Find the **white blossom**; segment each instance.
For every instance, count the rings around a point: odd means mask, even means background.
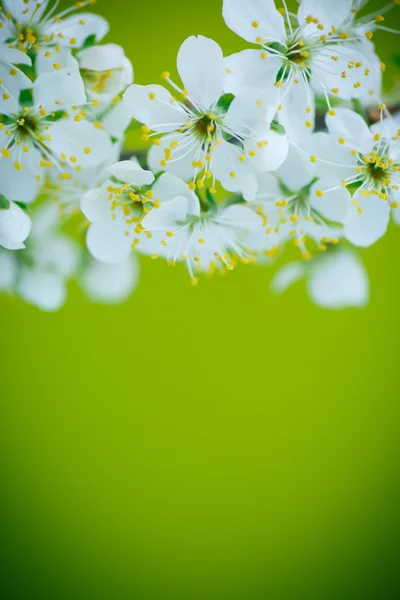
[[[119,304],[127,300],[135,290],[139,280],[139,262],[137,256],[133,254],[118,264],[109,265],[91,258],[81,274],[79,278],[80,285],[87,297],[92,301],[107,304]]]
[[[31,228],[31,219],[23,209],[15,203],[0,195],[0,246],[10,250],[17,250],[25,247],[24,243],[30,232]]]
[[[20,106],[13,98],[9,99],[9,110],[4,112],[4,122],[0,123],[0,193],[11,199],[29,203],[36,197],[48,171],[56,170],[62,174],[67,164],[79,169],[98,165],[105,161],[111,152],[112,145],[108,135],[92,123],[86,121],[81,111],[76,112],[73,117],[73,106],[83,104],[87,99],[77,65],[54,72],[40,75],[33,84],[33,106]],[[71,115],[66,118],[66,111],[71,111]]]
[[[325,95],[329,109],[331,109],[330,99],[331,95],[347,100],[353,98],[380,97],[381,74],[379,61],[369,46],[365,45],[363,35],[350,35],[341,28],[352,19],[352,3],[348,0],[301,0],[297,15],[289,13],[284,2],[282,11],[278,11],[273,0],[223,0],[223,15],[227,24],[233,31],[252,44],[258,45],[259,49],[248,49],[224,59],[228,75],[225,90],[239,95],[250,89],[261,91],[273,81],[281,92],[281,103],[285,103],[287,94],[292,90],[298,99],[304,125],[310,129],[313,125],[313,92],[317,91]]]
[[[27,243],[27,248],[17,254],[17,271],[13,288],[16,294],[26,301],[45,311],[52,311],[57,310],[64,304],[66,297],[66,283],[76,272],[80,258],[80,252],[75,242],[69,237],[58,230],[59,224],[57,205],[50,203],[39,206],[33,213],[33,223],[32,232]]]
[[[255,171],[271,171],[278,167],[287,156],[288,144],[286,137],[270,128],[278,103],[278,94],[273,85],[267,86],[262,95],[251,90],[241,97],[228,98],[222,96],[227,77],[221,48],[212,40],[201,36],[197,37],[192,36],[185,41],[179,50],[177,64],[184,88],[180,88],[171,80],[168,72],[163,73],[164,80],[182,97],[177,101],[166,88],[158,85],[132,85],[126,93],[123,101],[131,107],[132,116],[144,125],[143,139],[147,140],[151,131],[157,136],[149,153],[149,164],[154,172],[165,170],[173,173],[186,180],[192,180],[191,186],[202,188],[209,179],[213,190],[218,179],[225,189],[232,192],[254,190],[255,180]]]
[[[338,310],[352,307],[357,308],[364,307],[369,301],[369,282],[365,267],[355,252],[345,248],[336,248],[315,258],[310,263],[298,262],[288,263],[277,272],[271,284],[272,290],[279,295],[299,280],[305,278],[308,295],[313,302],[323,308]]]
[[[316,161],[318,175],[323,179],[325,175],[331,179],[332,185],[326,187],[322,184],[316,192],[323,199],[347,185],[357,186],[353,195],[352,207],[345,225],[345,237],[356,246],[369,246],[378,240],[386,231],[391,209],[397,212],[400,198],[400,131],[398,119],[392,119],[389,114],[370,129],[360,115],[346,108],[336,109],[335,116],[327,116],[327,125],[330,135],[318,134],[311,159]]]

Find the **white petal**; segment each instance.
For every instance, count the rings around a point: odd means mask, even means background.
[[[126,235],[127,227],[122,217],[112,221],[111,214],[90,225],[87,235],[86,240],[88,249],[92,256],[98,260],[110,264],[119,263],[127,259],[131,252],[131,237]]]
[[[273,174],[267,173],[258,174],[257,179],[257,194],[255,200],[258,202],[273,202],[281,195],[281,191],[279,183],[277,178]]]
[[[114,265],[108,265],[92,259],[82,275],[80,282],[85,294],[93,301],[100,302],[106,304],[118,304],[128,299],[135,289],[139,280],[139,264],[135,255],[133,255],[121,263]]]
[[[1,53],[0,62],[3,62],[5,64],[10,64],[17,65],[21,64],[30,66],[32,63],[31,58],[25,53],[21,51],[11,47],[4,45],[1,49]]]
[[[22,152],[20,146],[14,145],[10,150],[10,156],[6,159],[0,156],[0,193],[10,199],[28,204],[32,202],[38,195],[42,183],[42,179],[36,179],[42,176],[44,170],[40,168],[41,155],[37,150],[31,147],[30,151],[26,153]],[[14,164],[19,162],[23,168],[20,170],[15,169]]]
[[[286,265],[279,270],[275,275],[271,283],[271,290],[273,293],[280,294],[284,292],[295,283],[304,277],[307,267],[304,263],[300,262],[293,262]]]
[[[235,97],[231,104],[223,121],[223,127],[228,128],[236,134],[244,138],[254,135],[255,131],[261,127],[264,129],[269,126],[276,112],[279,101],[279,90],[274,86],[270,86],[268,93],[254,95],[250,94]]]
[[[224,0],[223,5],[223,16],[226,23],[230,29],[246,40],[252,43],[257,43],[257,38],[261,37],[265,42],[280,41],[284,41],[286,37],[284,21],[283,17],[277,10],[273,0]]]
[[[71,69],[67,68],[49,73],[44,73],[37,78],[33,85],[33,95],[36,106],[42,106],[48,111],[55,111],[65,107],[84,104],[86,101],[86,96],[83,82],[78,69],[73,68]]]
[[[154,131],[161,132],[175,131],[188,121],[188,115],[178,104],[173,98],[171,94],[163,87],[159,85],[151,85],[143,86],[134,84],[126,90],[124,97],[124,101],[130,110],[131,116],[140,122],[145,124]]]
[[[102,186],[90,190],[83,195],[81,201],[80,206],[83,213],[90,222],[95,222],[108,215],[109,214],[111,205],[108,199],[109,193],[106,188],[111,185],[111,181],[106,181]]]
[[[291,82],[290,89],[286,91],[281,103],[283,107],[278,111],[279,122],[284,126],[288,139],[292,142],[302,145],[304,140],[311,132],[314,127],[309,127],[310,123],[314,126],[315,118],[315,111],[314,94],[310,90],[310,86],[299,78],[298,83]]]
[[[107,167],[108,172],[121,181],[139,187],[146,185],[150,185],[154,180],[154,175],[151,171],[143,169],[138,163],[131,160],[123,160]]]
[[[308,151],[310,156],[316,156],[318,160],[316,164],[316,175],[325,180],[330,182],[334,185],[351,176],[357,173],[349,167],[356,167],[357,157],[352,155],[348,150],[334,141],[329,134],[323,132],[319,132],[305,138],[304,149]]]
[[[372,245],[385,234],[389,222],[390,210],[389,204],[373,195],[366,197],[357,196],[359,202],[359,206],[363,211],[362,215],[355,209],[351,210],[345,228],[345,237],[356,246],[365,247]]]
[[[166,138],[162,138],[159,145],[153,145],[150,149],[148,156],[148,164],[150,168],[154,173],[158,173],[164,170],[184,180],[188,180],[193,178],[194,170],[192,163],[201,148],[200,144],[196,143],[190,146],[187,145],[180,150],[180,146],[186,143],[187,137],[182,134],[176,134],[173,139],[179,142],[179,146],[172,152],[173,160],[168,162],[165,167],[161,163],[165,158],[164,149],[169,147],[170,139]]]
[[[72,55],[72,51],[70,47],[61,47],[57,53],[52,49],[49,50],[46,46],[36,52],[35,63],[35,70],[38,77],[46,73],[57,73],[53,65],[55,64],[59,65],[61,69],[73,69],[79,73],[79,65],[77,61]]]
[[[62,276],[39,269],[31,268],[24,268],[21,272],[16,290],[23,299],[32,304],[45,311],[55,311],[62,307],[65,301],[66,295],[65,283]]]
[[[30,22],[34,14],[36,20],[40,20],[46,11],[49,0],[45,0],[40,3],[38,8],[36,2],[27,2],[24,0],[3,0],[2,4],[4,5],[5,12],[9,12],[17,23],[24,24]]]
[[[142,225],[147,231],[162,231],[177,228],[176,223],[185,221],[189,214],[189,204],[187,198],[182,196],[174,199],[161,205],[159,209],[154,209],[143,218]]]
[[[94,71],[104,71],[121,68],[124,57],[124,51],[122,47],[116,44],[103,44],[105,45],[92,46],[79,52],[77,56],[81,69],[86,69]]]
[[[351,149],[356,149],[363,153],[367,153],[372,150],[374,143],[372,133],[362,117],[350,109],[344,108],[337,108],[335,117],[327,115],[326,122],[329,132],[333,139],[337,141],[342,137],[345,141],[345,146]]]
[[[101,16],[91,13],[85,13],[79,12],[79,13],[63,18],[61,23],[52,22],[50,26],[46,28],[46,34],[50,36],[53,32],[57,37],[60,32],[64,35],[63,43],[69,43],[69,38],[74,38],[77,42],[71,46],[77,48],[82,46],[87,38],[93,35],[98,43],[109,31],[109,26],[106,20]]]
[[[55,273],[66,278],[72,277],[76,271],[78,267],[80,256],[79,248],[75,241],[63,234],[54,234],[45,237],[33,246],[30,251],[35,265],[49,272]]]
[[[0,245],[7,249],[17,249],[24,248],[24,242],[28,236],[31,230],[31,219],[18,205],[11,201],[8,209],[0,209]]]
[[[311,182],[315,173],[315,164],[311,163],[308,154],[299,147],[290,144],[288,154],[286,159],[278,170],[278,174],[281,180],[288,189],[294,191],[299,190]]]
[[[330,31],[333,26],[337,28],[347,19],[349,19],[352,15],[351,11],[352,7],[352,0],[335,0],[335,3],[330,0],[301,0],[300,6],[297,14],[299,22],[303,24],[307,22],[306,20],[308,16],[318,19],[319,24],[323,25],[325,31]],[[316,26],[318,24],[312,24],[315,29],[315,33],[319,32]]]
[[[17,262],[16,258],[15,253],[8,251],[0,249],[0,291],[11,291],[15,283],[17,276]]]
[[[154,200],[159,200],[161,204],[172,200],[179,196],[187,197],[188,203],[188,212],[192,215],[200,215],[200,208],[198,199],[195,193],[189,189],[187,184],[179,178],[169,173],[163,173],[158,179],[152,187],[153,195]]]
[[[289,148],[289,143],[287,137],[272,130],[268,130],[256,140],[252,139],[245,140],[244,147],[249,159],[250,164],[256,169],[261,172],[269,172],[278,169],[284,162],[288,156]],[[259,143],[263,144],[266,142],[268,143],[260,148]]]
[[[237,228],[248,229],[258,228],[260,224],[260,218],[254,211],[247,207],[239,204],[234,204],[224,209],[218,217],[217,222]]]
[[[47,202],[35,208],[33,212],[32,239],[39,240],[50,233],[55,230],[60,220],[60,210],[58,204],[55,202]]]
[[[227,74],[225,85],[225,91],[238,95],[246,95],[251,89],[253,93],[257,91],[261,94],[265,92],[265,87],[270,88],[274,83],[282,62],[280,59],[270,55],[266,58],[266,51],[254,50],[248,49],[225,58],[224,62]]]
[[[317,260],[311,267],[310,277],[307,282],[308,293],[313,302],[324,308],[335,309],[342,309],[350,307],[364,307],[369,301],[369,282],[367,273],[356,253],[343,249],[338,249],[333,252],[329,252]]]
[[[191,36],[184,41],[179,50],[177,60],[178,71],[191,100],[193,100],[197,106],[203,109],[207,109],[213,105],[219,99],[223,92],[226,76],[222,51],[219,45],[214,41],[208,38],[201,36]]]
[[[117,104],[112,106],[107,112],[101,121],[105,131],[111,136],[118,139],[122,138],[132,119],[131,110],[123,100]]]
[[[214,175],[219,180],[226,191],[235,192],[243,192],[248,200],[252,200],[256,190],[257,176],[256,172],[252,167],[249,160],[244,155],[243,150],[239,147],[224,140],[213,154],[212,169]]]
[[[106,132],[96,127],[91,123],[85,120],[78,122],[67,119],[62,119],[49,126],[49,133],[52,140],[46,143],[52,151],[62,159],[61,155],[66,154],[68,162],[72,156],[76,158],[74,165],[79,165],[83,168],[90,168],[106,162],[112,153],[113,147],[109,137]]]
[[[329,189],[329,182],[324,182],[323,180],[319,180],[310,188],[310,197],[311,205],[317,210],[326,218],[331,221],[338,223],[344,223],[348,217],[350,209],[352,205],[352,199],[348,190],[342,187],[324,194],[321,198],[316,195],[317,190],[324,190]]]

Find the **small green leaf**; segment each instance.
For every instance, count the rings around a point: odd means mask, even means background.
[[[33,98],[32,89],[24,89],[26,90],[21,90],[19,98],[19,104],[22,106],[28,106],[28,107],[33,105]]]
[[[215,213],[217,210],[217,204],[214,196],[210,191],[208,187],[205,191],[207,201],[208,205],[208,210],[209,208],[210,212]]]
[[[278,42],[274,42],[270,44],[268,44],[268,47],[277,51],[283,54],[287,53],[286,52],[286,48],[283,45]]]
[[[85,39],[81,49],[85,49],[92,46],[96,44],[96,34],[91,34]]]
[[[28,209],[28,205],[20,201],[14,201],[14,203],[18,205],[21,209],[26,210]]]
[[[5,196],[0,195],[0,209],[5,210],[9,209],[11,205],[10,201],[4,197]]]
[[[270,128],[277,133],[281,135],[285,135],[286,133],[286,131],[283,125],[274,120],[275,121],[272,121]]]
[[[217,108],[223,112],[227,112],[235,97],[233,94],[227,93],[220,97],[217,104]]]

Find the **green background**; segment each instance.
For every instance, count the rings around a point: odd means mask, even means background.
[[[273,269],[243,265],[225,278],[205,279],[194,289],[183,267],[169,268],[160,261],[141,260],[142,276],[137,293],[122,307],[93,306],[72,284],[66,308],[55,314],[44,314],[12,297],[0,298],[2,426],[4,447],[4,541],[6,576],[3,580],[4,598],[47,599],[208,599],[397,598],[399,593],[399,443],[399,230],[392,225],[386,237],[362,253],[372,282],[371,302],[367,309],[328,313],[310,304],[302,283],[278,299],[268,292]],[[110,39],[124,46],[135,67],[136,83],[159,82],[162,70],[174,71],[176,52],[187,35],[200,33],[220,41],[226,54],[247,46],[223,25],[220,1],[185,2],[102,0],[95,9],[111,21]],[[400,38],[378,33],[374,38],[387,65],[386,82],[389,87],[394,73],[389,60]],[[386,19],[389,25],[400,29],[398,8]]]

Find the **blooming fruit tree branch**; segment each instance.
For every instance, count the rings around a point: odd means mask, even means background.
[[[194,286],[202,275],[233,270],[238,263],[271,263],[289,242],[298,247],[298,260],[285,266],[274,278],[272,288],[279,293],[304,276],[311,300],[329,309],[364,305],[368,299],[369,280],[354,248],[370,246],[385,234],[391,217],[400,224],[400,116],[389,114],[382,95],[382,74],[385,68],[375,52],[374,31],[392,32],[389,18],[399,1],[391,2],[378,14],[367,14],[364,0],[300,0],[296,13],[290,12],[284,0],[223,0],[222,13],[227,26],[245,41],[245,50],[227,57],[217,42],[196,33],[183,42],[177,56],[178,81],[163,71],[160,83],[145,86],[134,82],[133,68],[120,45],[102,42],[109,26],[102,17],[86,11],[94,1],[85,0],[57,14],[57,3],[49,0],[1,0],[0,7],[0,290],[11,292],[44,310],[56,310],[65,302],[66,282],[74,276],[90,299],[113,304],[128,298],[138,281],[137,254],[185,265]],[[125,135],[133,120],[140,128],[149,152],[122,160]],[[325,111],[326,131],[315,131],[316,111]],[[369,108],[378,111],[378,121],[371,128],[364,118]]]

